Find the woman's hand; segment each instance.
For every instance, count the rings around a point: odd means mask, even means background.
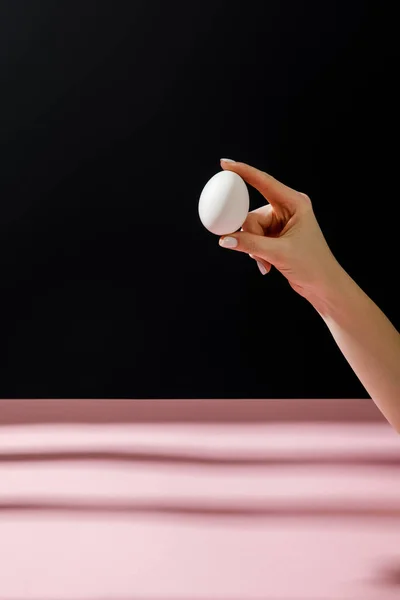
[[[286,277],[294,290],[304,297],[311,300],[327,284],[331,285],[332,279],[341,269],[329,248],[315,217],[310,198],[306,195],[288,187],[266,173],[244,163],[227,161],[222,158],[221,165],[223,169],[235,172],[262,194],[269,204],[249,213],[241,231],[221,238],[220,245],[248,254],[257,261],[261,272],[265,274],[274,266]]]
[[[269,204],[249,214],[242,231],[220,238],[220,244],[252,255],[266,272],[273,265],[287,278],[291,286],[311,303],[322,317],[343,354],[362,384],[393,427],[400,433],[400,335],[385,315],[351,278],[334,258],[326,242],[314,215],[310,199],[306,195],[289,188],[265,173],[245,164],[221,161],[222,168],[235,172],[264,195]]]

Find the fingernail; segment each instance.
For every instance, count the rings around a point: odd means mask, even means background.
[[[267,271],[265,267],[262,263],[257,261],[257,264],[260,271],[262,275],[268,274],[267,273]]]
[[[236,238],[230,237],[225,237],[220,240],[220,244],[222,247],[229,248],[235,248],[238,244],[238,242]]]
[[[254,259],[254,255],[250,254],[249,253],[249,257],[253,259]]]
[[[223,162],[233,163],[237,162],[233,160],[228,158],[221,158],[220,160]]]

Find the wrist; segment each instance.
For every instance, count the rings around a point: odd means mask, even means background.
[[[344,306],[348,303],[348,299],[352,296],[356,285],[349,275],[335,259],[330,266],[325,272],[323,278],[314,289],[307,299],[322,317],[328,319],[333,318],[341,312]]]

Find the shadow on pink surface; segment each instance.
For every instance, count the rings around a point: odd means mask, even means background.
[[[260,519],[295,518],[320,519],[333,518],[357,520],[374,519],[386,520],[400,519],[400,508],[397,504],[392,506],[388,503],[350,506],[346,503],[321,503],[317,505],[309,503],[294,504],[272,503],[244,503],[228,501],[209,502],[155,501],[108,502],[78,501],[64,501],[59,499],[41,500],[37,498],[33,500],[16,498],[0,502],[0,513],[10,512],[78,514],[108,515],[112,514],[116,515],[120,514],[133,516],[168,516],[177,519],[192,518],[205,519],[217,519],[218,523],[222,519],[247,519],[255,520]]]
[[[400,467],[400,456],[380,456],[372,453],[369,455],[364,452],[357,455],[352,454],[330,455],[301,454],[296,456],[278,455],[269,456],[265,455],[242,456],[238,454],[221,456],[213,456],[208,454],[175,452],[169,448],[165,450],[150,451],[146,449],[133,451],[85,450],[30,451],[8,452],[0,452],[0,463],[72,462],[88,461],[92,462],[170,464],[175,465],[188,465],[210,467],[234,467],[261,466],[270,467],[323,466],[366,467],[390,467],[391,469]]]
[[[377,583],[381,583],[388,586],[399,587],[400,589],[400,559],[398,563],[389,565],[381,570],[381,573],[377,580]]]

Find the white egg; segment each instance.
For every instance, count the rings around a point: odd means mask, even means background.
[[[200,219],[205,228],[215,235],[222,235],[232,233],[240,229],[246,218],[249,211],[249,195],[247,187],[242,178],[234,172],[230,171],[220,171],[207,182],[200,195],[198,210]]]

